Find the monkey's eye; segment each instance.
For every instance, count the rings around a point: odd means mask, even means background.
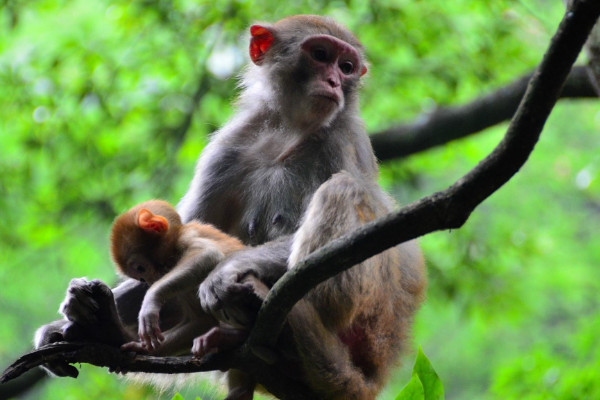
[[[316,61],[321,62],[325,62],[328,60],[328,56],[327,52],[324,48],[320,47],[316,47],[311,50],[311,57]]]
[[[346,75],[351,75],[354,71],[354,66],[352,62],[348,61],[345,61],[339,64],[339,66],[340,70]]]

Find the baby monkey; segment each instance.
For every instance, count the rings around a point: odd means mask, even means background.
[[[247,331],[232,328],[218,321],[202,310],[197,292],[199,285],[221,260],[228,255],[245,247],[237,238],[226,234],[211,225],[193,221],[183,225],[179,215],[169,203],[159,200],[151,200],[138,205],[116,218],[111,231],[111,253],[119,273],[148,284],[149,288],[144,296],[138,318],[138,341],[131,335],[130,341],[122,345],[120,349],[159,355],[176,355],[189,352],[193,342],[192,352],[199,357],[213,351],[231,348],[242,343],[247,337]],[[238,370],[230,370],[227,374],[228,391],[227,400],[251,399],[255,384],[252,378]],[[160,311],[167,301],[174,304],[166,311],[170,314],[159,318]],[[158,320],[168,323],[168,329],[163,333]],[[254,277],[247,277],[249,283]]]
[[[148,284],[149,288],[144,297],[138,319],[139,342],[134,340],[122,345],[122,349],[159,355],[176,355],[189,350],[193,339],[211,330],[214,342],[211,346],[227,347],[228,343],[237,344],[244,340],[247,333],[226,327],[217,328],[219,324],[214,318],[202,310],[197,293],[199,285],[220,261],[228,255],[245,247],[238,239],[224,233],[211,225],[193,221],[183,225],[178,213],[169,203],[159,200],[151,200],[138,205],[116,218],[111,231],[111,253],[118,271],[127,276]],[[194,341],[194,353],[199,356],[204,355],[206,346],[205,338]],[[170,314],[160,319],[159,314],[166,302],[175,300],[175,304]],[[163,333],[158,320],[171,320],[171,326]]]

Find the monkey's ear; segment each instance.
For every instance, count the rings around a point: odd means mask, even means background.
[[[368,70],[367,66],[363,65],[362,70],[361,68],[360,76],[362,76],[366,74]]]
[[[274,40],[272,32],[267,28],[263,26],[259,25],[252,25],[250,28],[251,37],[249,50],[250,56],[253,62],[258,65],[262,64],[263,59],[264,55],[271,46]]]
[[[137,223],[139,227],[145,231],[150,232],[159,233],[163,233],[167,232],[169,227],[169,223],[167,219],[162,216],[153,214],[152,212],[146,209],[141,209],[137,215]]]

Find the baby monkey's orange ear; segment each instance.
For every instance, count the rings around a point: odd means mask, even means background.
[[[169,223],[167,219],[162,216],[153,214],[152,212],[147,209],[141,209],[137,215],[137,223],[139,227],[145,231],[150,232],[159,233],[159,234],[167,232],[169,228]]]

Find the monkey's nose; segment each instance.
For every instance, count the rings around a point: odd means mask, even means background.
[[[340,86],[340,84],[339,80],[331,77],[327,79],[327,83],[333,88]]]

